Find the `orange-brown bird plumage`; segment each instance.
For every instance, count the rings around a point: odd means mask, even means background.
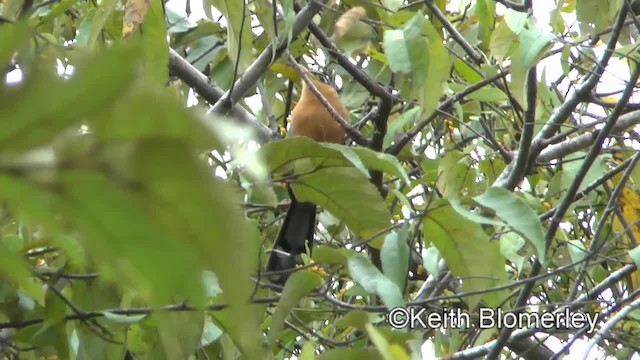
[[[311,249],[316,226],[316,204],[297,201],[291,188],[287,186],[291,200],[291,204],[288,210],[276,240],[267,265],[267,270],[271,272],[289,270],[302,263],[300,255],[306,251],[306,244]],[[308,137],[320,142],[343,143],[345,132],[308,86],[303,82],[300,99],[292,111],[290,134]],[[333,107],[336,112],[341,115],[343,119],[348,120],[348,111],[339,99],[339,95],[332,86],[314,80],[314,85],[318,90]],[[289,272],[278,275],[273,275],[269,277],[274,282],[282,284],[288,279]]]
[[[307,85],[303,82],[300,99],[294,108],[292,112],[291,128],[290,133],[294,135],[306,136],[319,142],[342,143],[345,133],[344,129],[339,125],[330,113]],[[333,107],[336,112],[341,115],[342,119],[348,120],[350,114],[342,103],[336,90],[331,86],[318,81],[312,81],[318,90]]]

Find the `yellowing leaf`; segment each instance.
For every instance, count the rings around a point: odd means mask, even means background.
[[[639,240],[640,238],[640,195],[634,189],[627,187],[623,187],[619,200],[620,211],[625,221],[624,222],[628,227],[626,230],[621,220],[616,216],[613,221],[612,228],[617,232],[625,232],[625,234],[622,238],[624,249],[629,250],[635,248],[639,244],[634,244],[632,239]],[[640,270],[636,270],[630,275],[632,291],[636,289],[640,288]],[[625,261],[631,262],[632,260],[630,256],[626,254]],[[633,234],[633,237],[628,236],[629,233]]]
[[[150,0],[128,0],[125,7],[125,13],[123,19],[123,28],[122,32],[124,38],[128,37],[142,22],[150,6]]]

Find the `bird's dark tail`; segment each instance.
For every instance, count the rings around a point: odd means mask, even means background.
[[[289,270],[295,268],[295,266],[303,263],[300,254],[305,253],[305,246],[307,243],[310,250],[313,245],[313,241],[316,225],[316,205],[308,202],[299,202],[295,197],[289,185],[287,188],[290,196],[291,202],[269,258],[267,266],[267,271],[271,272]],[[275,283],[284,284],[290,274],[288,271],[287,273],[270,275],[269,279]]]

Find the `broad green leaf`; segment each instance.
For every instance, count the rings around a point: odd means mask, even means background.
[[[146,300],[161,306],[174,301],[176,296],[188,297],[194,304],[203,303],[202,286],[200,280],[199,262],[195,252],[160,226],[160,219],[155,219],[154,208],[149,206],[143,207],[141,196],[130,189],[123,188],[99,173],[78,170],[65,172],[61,177],[61,193],[65,202],[62,210],[69,218],[74,220],[79,228],[84,234],[83,244],[91,256],[101,265],[106,278],[117,279],[122,285],[138,286],[141,293],[149,295]],[[164,266],[157,266],[159,260]]]
[[[315,349],[313,343],[309,342],[306,342],[303,346],[299,359],[302,360],[314,360],[315,358]]]
[[[426,270],[430,273],[437,279],[440,275],[439,262],[441,256],[440,255],[438,248],[434,246],[431,246],[425,250],[423,256],[423,263]]]
[[[389,233],[385,238],[381,249],[380,258],[381,256],[382,269],[386,277],[392,280],[401,290],[405,289],[408,274],[409,264],[410,250],[407,243],[408,231],[405,227],[400,230]]]
[[[134,64],[139,53],[133,45],[115,47],[79,65],[76,74],[71,80],[65,81],[56,75],[37,72],[19,88],[0,88],[0,118],[8,119],[0,129],[0,148],[4,150],[20,150],[42,145],[48,142],[62,129],[85,118],[105,109],[115,101],[123,90],[127,88],[133,78]],[[84,101],[77,101],[80,97]]]
[[[362,147],[350,147],[355,154],[357,154],[362,162],[368,169],[381,171],[388,174],[393,175],[401,179],[407,184],[410,182],[407,172],[397,158],[391,155],[374,151],[370,149]]]
[[[507,224],[503,221],[502,221],[486,217],[478,213],[470,211],[461,204],[459,200],[455,199],[451,199],[449,202],[451,206],[457,213],[465,218],[478,224],[488,224],[496,226],[504,226]]]
[[[514,232],[507,232],[500,237],[500,251],[504,258],[508,260],[513,263],[518,271],[521,271],[525,260],[524,256],[517,254],[522,248],[525,244],[525,240],[521,236]]]
[[[99,2],[97,7],[94,12],[91,13],[86,16],[80,25],[78,29],[77,41],[79,45],[83,45],[91,49],[95,48],[96,43],[106,24],[115,9],[117,2],[116,0],[104,0]]]
[[[383,141],[383,146],[386,148],[390,146],[394,140],[395,136],[399,133],[402,134],[405,126],[409,126],[415,124],[421,115],[422,111],[420,107],[414,107],[406,111],[403,111],[401,115],[397,118],[389,121],[388,128]]]
[[[135,159],[137,176],[145,185],[145,208],[152,212],[170,233],[182,239],[182,246],[187,248],[191,254],[195,253],[206,267],[214,271],[220,283],[225,301],[235,305],[227,309],[232,328],[225,329],[249,359],[255,357],[260,350],[259,344],[253,343],[247,339],[258,337],[256,311],[252,311],[248,300],[253,290],[253,285],[250,281],[255,259],[251,249],[257,239],[255,224],[244,221],[239,205],[239,201],[228,184],[211,177],[196,161],[192,150],[183,143],[171,141],[149,141],[138,147]],[[234,241],[228,241],[228,234],[233,234]],[[197,274],[197,280],[201,279],[201,275]]]
[[[121,324],[128,325],[137,323],[143,320],[147,315],[123,315],[117,314],[107,311],[103,311],[104,318],[109,321],[117,324]]]
[[[560,172],[561,180],[561,188],[565,189],[575,180],[575,176],[583,165],[583,161],[582,159],[586,154],[586,152],[579,151],[572,154],[568,158],[568,160],[572,160],[563,165],[562,171]],[[604,175],[608,170],[607,161],[611,156],[607,154],[603,154],[598,156],[589,169],[578,189],[582,190],[591,183]]]
[[[169,75],[167,70],[169,63],[169,45],[167,41],[167,29],[164,11],[164,7],[163,2],[150,0],[150,7],[146,15],[142,24],[143,30],[139,32],[143,51],[143,64],[148,81],[152,81],[156,84],[164,86],[169,80]]]
[[[501,188],[491,187],[485,193],[473,198],[482,206],[493,209],[499,217],[505,221],[511,228],[522,236],[532,244],[536,250],[541,263],[546,262],[545,253],[545,235],[543,227],[534,210],[521,198],[509,191]]]
[[[386,30],[384,33],[384,47],[387,58],[388,64],[392,71],[407,74],[411,74],[413,80],[412,84],[415,88],[419,88],[427,78],[429,66],[429,54],[427,53],[426,40],[422,34],[425,22],[424,15],[419,12],[407,22],[401,30]]]
[[[180,8],[180,2],[176,1],[169,1],[165,3],[165,9],[168,26],[167,31],[170,34],[183,33],[195,28],[198,27],[198,24],[191,20],[188,16],[184,8]]]
[[[224,40],[215,35],[208,35],[195,40],[191,44],[189,53],[186,58],[196,69],[203,71],[211,61],[217,58],[221,52],[225,52],[227,50],[224,44]]]
[[[367,239],[390,226],[390,215],[381,196],[378,191],[360,171],[349,167],[336,167],[332,168],[324,168],[308,174],[298,176],[291,186],[297,198],[301,201],[313,202],[332,213],[337,218],[344,221],[347,226],[361,238]]]
[[[505,22],[513,33],[517,35],[522,31],[525,27],[526,22],[529,15],[525,12],[521,12],[511,9],[507,9],[504,16]]]
[[[15,51],[17,51],[20,46],[23,45],[29,33],[29,28],[22,23],[17,23],[10,26],[0,26],[0,67],[6,70],[13,56]]]
[[[401,0],[381,0],[383,6],[388,10],[392,12],[396,12],[403,5],[403,1]]]
[[[202,336],[201,341],[202,346],[204,347],[212,343],[221,337],[223,334],[222,330],[217,326],[211,322],[207,320],[205,324],[205,328],[204,328]]]
[[[429,211],[424,219],[423,226],[425,237],[437,247],[441,255],[446,261],[453,274],[463,280],[463,288],[465,292],[477,291],[490,288],[504,284],[506,277],[504,266],[504,261],[499,251],[498,244],[490,241],[480,225],[470,221],[459,215],[449,206],[440,204]],[[492,292],[481,295],[470,296],[468,301],[470,308],[474,308],[477,303],[482,299],[490,306],[497,306],[502,300],[503,292]]]
[[[517,43],[514,43],[517,37],[511,30],[505,21],[498,22],[498,24],[493,32],[492,32],[489,45],[489,49],[491,54],[496,60],[501,61],[505,59],[508,55],[512,53],[513,48],[517,47]]]
[[[107,143],[113,143],[120,144],[124,142],[161,138],[168,140],[190,140],[191,145],[207,149],[216,149],[219,145],[217,137],[201,118],[191,111],[185,111],[179,100],[166,91],[150,86],[136,86],[126,93],[127,101],[121,101],[108,110],[103,111],[95,120],[94,125],[98,139]]]
[[[318,360],[361,360],[365,359],[370,360],[378,360],[382,358],[379,352],[373,347],[360,347],[358,348],[344,347],[333,348],[322,353],[315,358]]]
[[[249,9],[243,9],[247,6],[244,1],[230,0],[212,0],[214,6],[223,14],[227,21],[227,31],[228,57],[234,65],[238,62],[238,71],[242,74],[248,67],[252,60],[252,44],[253,34],[251,28],[251,22]]]
[[[567,248],[573,262],[575,263],[580,262],[586,257],[587,253],[587,252],[582,241],[578,240],[570,240],[567,244]]]
[[[438,164],[438,175],[436,184],[439,190],[445,198],[454,199],[459,197],[466,184],[473,176],[473,170],[463,162],[468,158],[465,154],[456,151],[452,151],[445,154]]]
[[[27,265],[23,258],[22,254],[12,251],[5,245],[5,238],[0,243],[0,258],[3,259],[0,263],[0,277],[6,281],[11,281],[21,285],[25,291],[35,296],[42,291],[34,284],[29,281],[27,281],[31,274]]]
[[[530,27],[522,30],[519,35],[520,47],[520,53],[521,59],[520,66],[525,69],[531,68],[534,64],[538,62],[547,48],[554,39],[553,35],[543,31],[542,29],[536,26]]]
[[[609,12],[609,1],[595,0],[577,0],[576,5],[575,14],[579,23],[581,32],[592,35],[600,32],[612,24],[612,18]]]
[[[365,327],[367,331],[369,338],[373,344],[380,353],[384,360],[395,360],[392,356],[391,350],[391,346],[387,340],[374,326],[370,324],[366,324]]]
[[[370,319],[370,314],[363,310],[351,310],[347,314],[336,321],[336,326],[342,328],[353,327],[359,329],[364,329],[365,325],[370,322],[369,317]]]
[[[346,266],[348,261],[348,257],[354,255],[355,251],[351,249],[341,248],[335,248],[327,246],[321,245],[319,247],[315,248],[312,255],[312,259],[318,263],[343,265]]]
[[[348,147],[343,145],[327,143],[322,145],[330,148],[340,151],[344,158],[350,162],[354,167],[362,172],[364,176],[368,178],[370,177],[367,169],[360,159],[353,150],[353,147]]]
[[[415,54],[414,56],[420,56],[426,59],[419,66],[428,66],[427,78],[423,82],[413,76],[421,76],[421,73],[412,73],[412,87],[420,89],[417,91],[419,103],[422,108],[424,114],[430,114],[435,110],[444,91],[443,83],[449,79],[451,64],[449,57],[449,50],[444,46],[442,37],[430,22],[424,22],[424,29],[427,35],[428,45],[419,55]],[[419,12],[418,16],[422,16]]]
[[[478,40],[483,43],[485,49],[488,47],[490,37],[495,26],[496,8],[495,1],[491,0],[477,0],[475,3],[475,15],[477,18],[479,23],[478,34]]]
[[[385,276],[370,262],[369,258],[361,254],[357,254],[348,259],[348,268],[354,280],[370,294],[378,296],[386,307],[390,309],[403,306],[404,302],[400,288],[395,283]]]
[[[161,346],[156,347],[166,359],[186,359],[196,352],[200,346],[200,340],[202,336],[205,318],[205,312],[200,310],[199,311],[183,312],[158,312],[153,314],[154,319],[157,324],[157,330],[158,336],[161,341]]]
[[[268,336],[270,342],[274,342],[277,338],[284,325],[287,316],[303,297],[307,295],[322,284],[322,278],[316,272],[306,271],[298,271],[292,274],[286,282],[275,312],[272,317],[271,326]]]
[[[490,87],[483,87],[464,97],[473,100],[488,102],[502,102],[508,100],[508,96],[501,90],[496,88]],[[457,92],[464,90],[466,86],[458,84],[449,84],[451,89]]]
[[[337,150],[325,146],[305,137],[296,136],[276,141],[270,142],[262,146],[259,151],[259,155],[264,161],[268,172],[282,171],[284,166],[296,160],[308,158],[313,158],[320,159],[325,158],[338,159],[342,160],[344,164],[348,163],[341,153]]]

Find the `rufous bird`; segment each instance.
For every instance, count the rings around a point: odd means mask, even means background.
[[[284,270],[290,270],[303,263],[300,254],[305,253],[305,247],[312,249],[316,225],[316,205],[309,202],[298,202],[291,188],[288,184],[287,189],[290,196],[291,202],[276,240],[267,265],[267,272],[283,271],[283,273],[268,276],[272,281],[279,284],[283,284],[291,273]],[[337,143],[342,144],[344,141],[345,131],[333,117],[303,80],[300,99],[292,111],[289,134],[295,136],[304,136],[319,142]],[[314,85],[333,108],[345,120],[349,120],[349,113],[341,101],[337,92],[332,86],[312,79]]]

